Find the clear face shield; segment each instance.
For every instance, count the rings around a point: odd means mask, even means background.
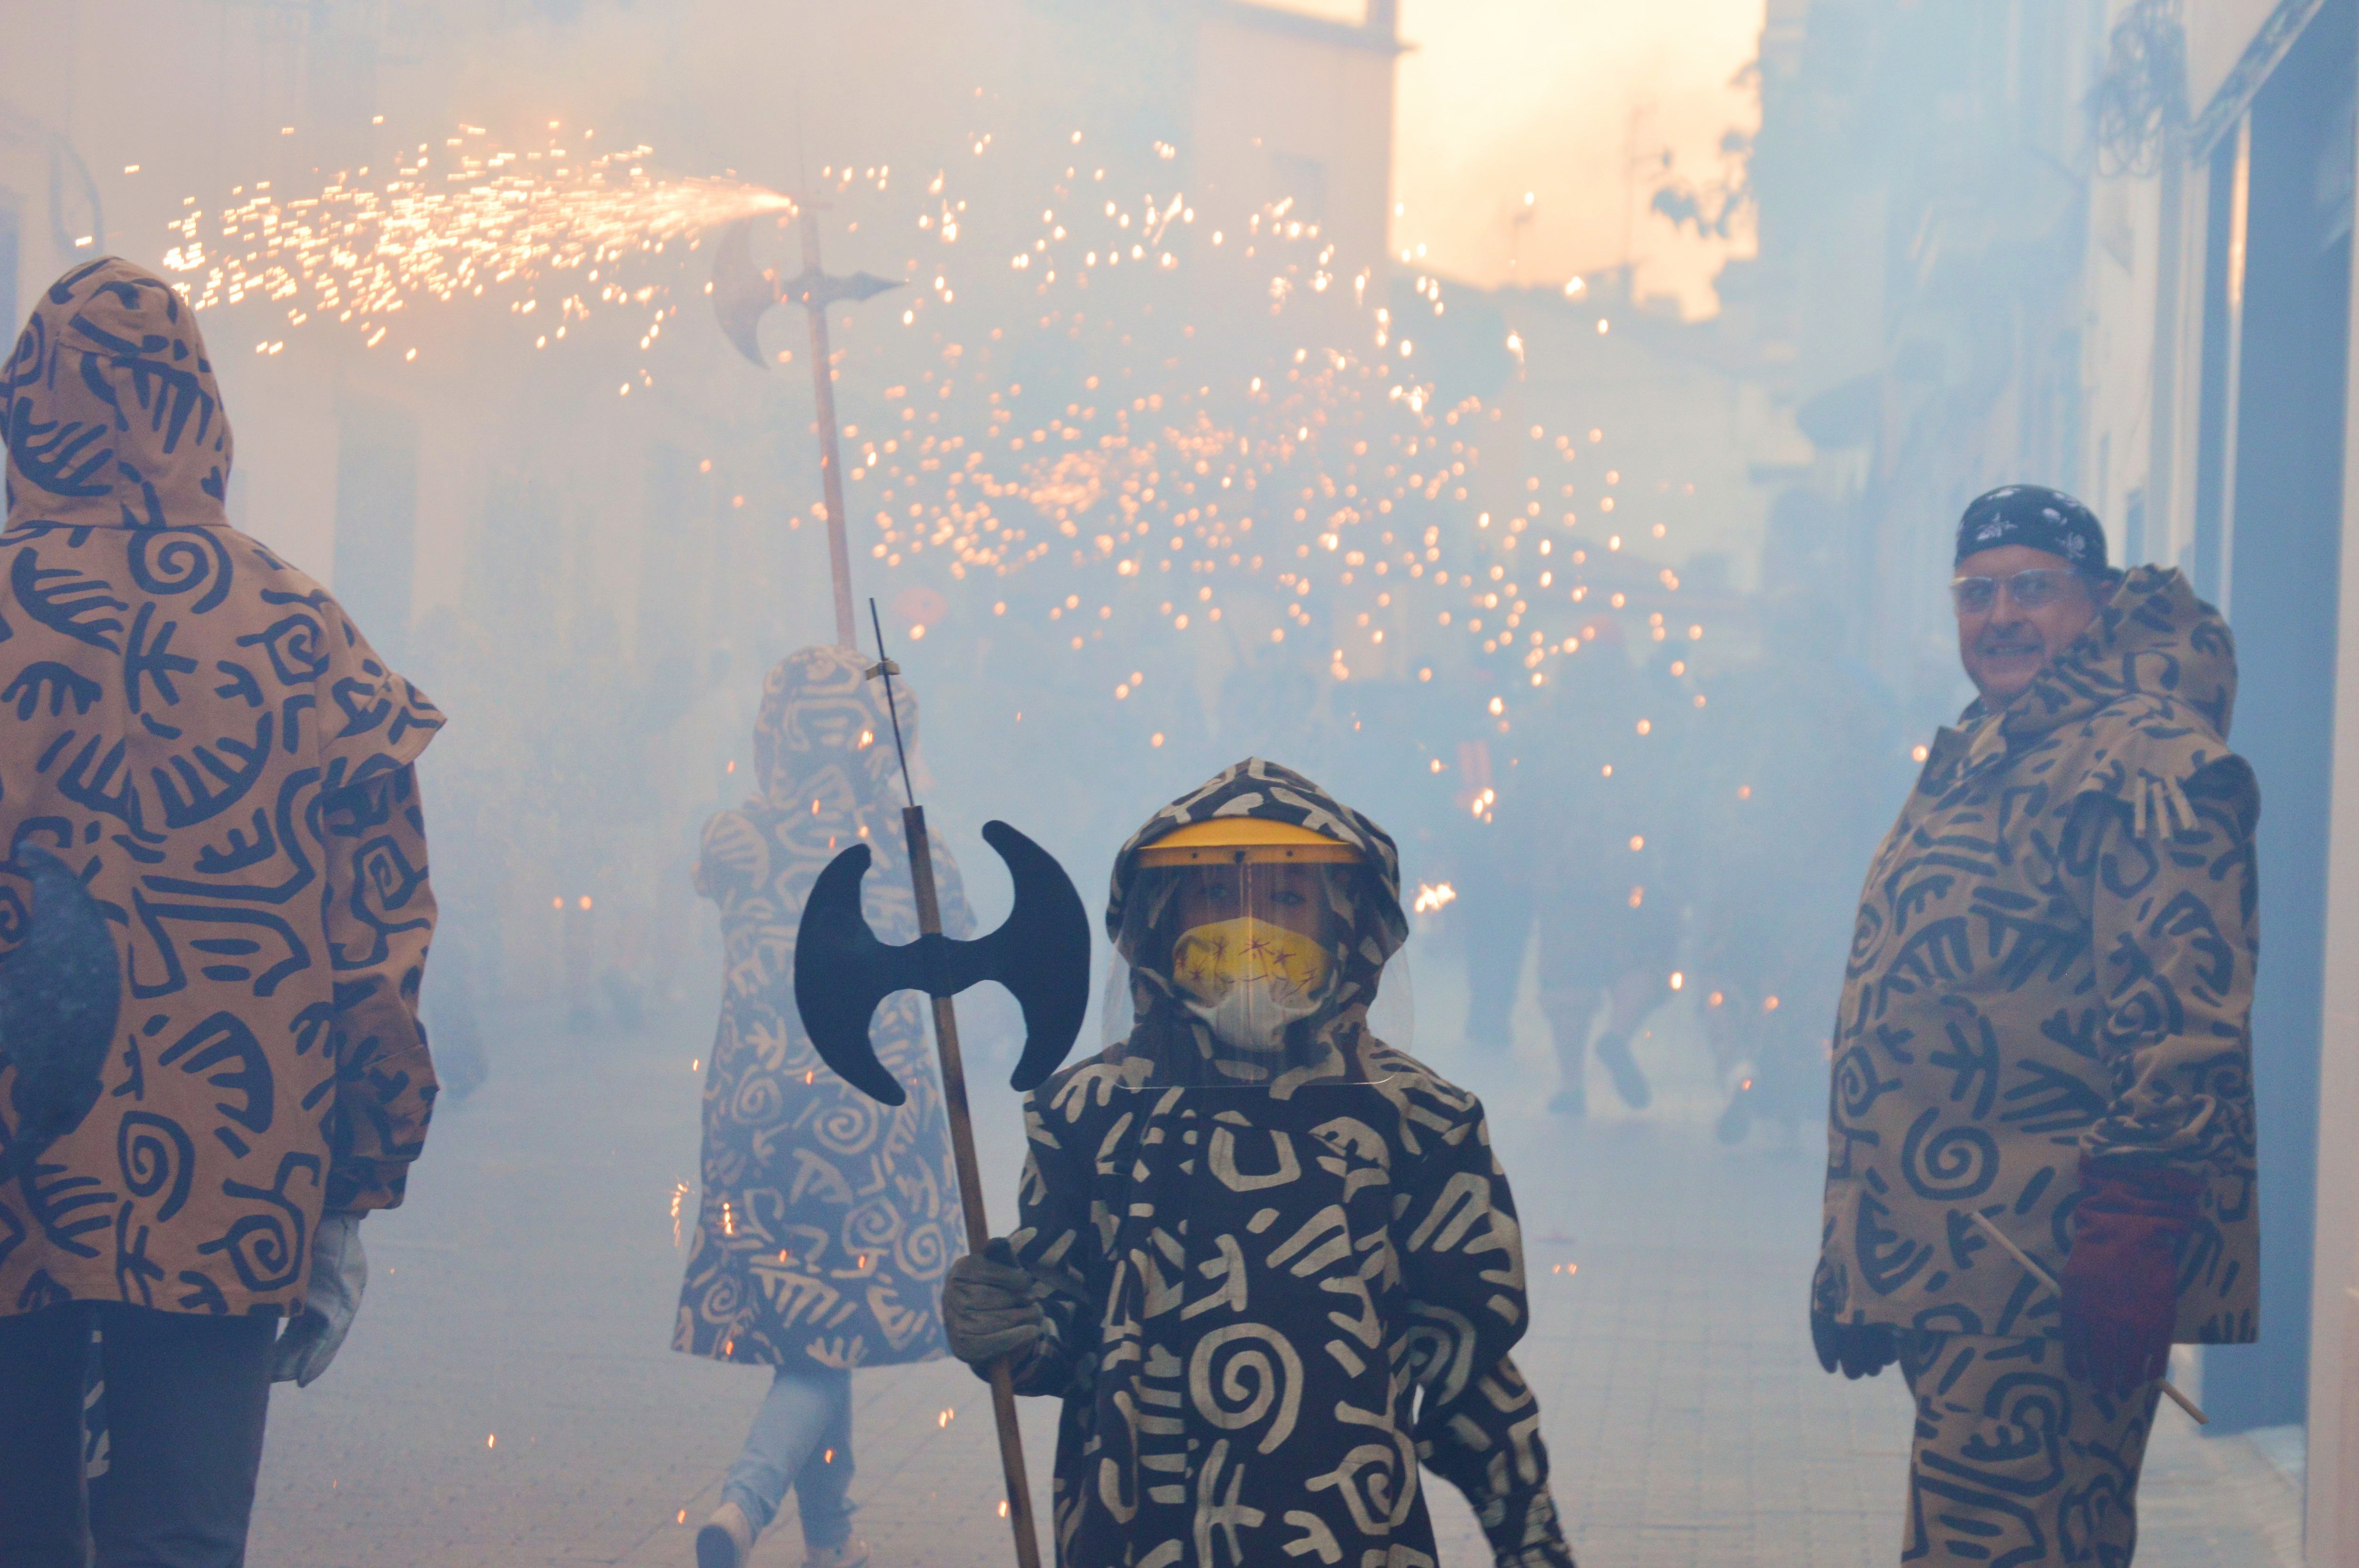
[[[1142,850],[1120,945],[1144,974],[1123,965],[1107,998],[1107,1025],[1123,1024],[1124,1054],[1140,1088],[1177,1087],[1285,1092],[1299,1087],[1368,1081],[1362,1030],[1335,1026],[1339,1016],[1369,1004],[1371,985],[1350,958],[1361,870],[1356,849],[1282,823],[1201,824]],[[1207,842],[1216,834],[1222,838],[1257,838],[1267,842]]]

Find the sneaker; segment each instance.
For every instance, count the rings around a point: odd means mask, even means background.
[[[1631,1054],[1628,1039],[1608,1034],[1600,1037],[1594,1047],[1594,1054],[1608,1069],[1618,1095],[1631,1109],[1644,1109],[1651,1101],[1651,1090],[1647,1080]]]
[[[862,1568],[870,1561],[870,1550],[865,1542],[855,1537],[832,1549],[811,1548],[807,1557],[805,1568]]]
[[[739,1504],[726,1501],[718,1508],[698,1532],[695,1543],[697,1568],[743,1568],[749,1558],[755,1537],[753,1527]]]

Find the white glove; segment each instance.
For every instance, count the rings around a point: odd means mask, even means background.
[[[323,1213],[313,1238],[310,1271],[303,1309],[289,1321],[275,1345],[272,1381],[297,1381],[299,1388],[307,1387],[324,1372],[336,1355],[354,1318],[366,1284],[368,1264],[357,1232],[363,1215],[358,1213]]]

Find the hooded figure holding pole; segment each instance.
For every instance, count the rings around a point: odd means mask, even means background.
[[[757,795],[707,825],[696,876],[698,890],[720,906],[725,955],[724,999],[704,1091],[701,1201],[681,1292],[673,1348],[718,1360],[775,1367],[774,1383],[698,1542],[700,1568],[739,1568],[793,1487],[813,1565],[851,1568],[867,1556],[851,1531],[851,1371],[940,1358],[945,1346],[935,1294],[949,1261],[966,1248],[944,1108],[918,993],[897,992],[877,1010],[871,1036],[881,1062],[911,1093],[901,1107],[880,1106],[825,1066],[804,1030],[790,990],[798,929],[814,880],[842,849],[865,842],[880,867],[864,883],[865,916],[882,939],[908,943],[919,933],[895,792],[896,750],[885,696],[854,653],[817,645],[792,654],[768,674],[755,735]],[[956,868],[938,849],[935,859],[946,927],[962,936],[972,927]],[[917,702],[906,687],[897,691],[902,729],[914,739]]]
[[[1064,1400],[1053,1488],[1058,1562],[1070,1567],[1229,1568],[1287,1562],[1430,1568],[1436,1545],[1420,1489],[1420,1464],[1466,1492],[1502,1565],[1570,1564],[1551,1498],[1536,1401],[1507,1354],[1528,1323],[1519,1231],[1478,1101],[1369,1033],[1365,1022],[1386,963],[1406,937],[1393,840],[1290,769],[1249,758],[1158,813],[1116,857],[1106,925],[1129,968],[1136,1022],[1124,1041],[1052,1077],[1027,1100],[1028,1155],[1013,1235],[953,1266],[943,1305],[953,1351],[976,1366],[1010,1355],[1017,1390]]]

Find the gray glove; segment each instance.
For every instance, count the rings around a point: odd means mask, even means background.
[[[981,1255],[970,1254],[955,1260],[949,1269],[942,1292],[942,1314],[950,1347],[962,1361],[979,1367],[1027,1347],[1044,1336],[1046,1318],[1038,1299],[1044,1289],[1030,1272],[1014,1261],[1012,1249],[1006,1238],[992,1238]]]
[[[357,1232],[363,1216],[358,1213],[323,1213],[313,1237],[310,1271],[303,1308],[287,1324],[275,1346],[272,1379],[307,1387],[325,1371],[341,1346],[355,1315],[365,1287],[368,1264]]]

